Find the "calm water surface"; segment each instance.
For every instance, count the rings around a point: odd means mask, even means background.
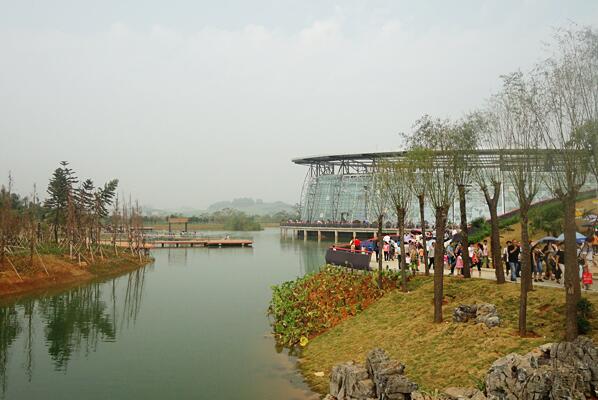
[[[271,292],[270,286],[318,269],[323,262],[323,247],[311,242],[280,240],[278,228],[242,236],[254,238],[255,248],[201,249],[159,249],[154,251],[155,262],[142,269],[106,282],[89,284],[55,294],[32,297],[0,305],[0,399],[312,399],[317,397],[306,387],[296,369],[295,359],[276,350],[266,314]]]

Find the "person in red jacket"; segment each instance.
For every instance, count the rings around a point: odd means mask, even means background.
[[[582,282],[584,286],[585,290],[589,290],[593,282],[593,279],[592,274],[587,266],[585,266],[583,271],[582,278]]]

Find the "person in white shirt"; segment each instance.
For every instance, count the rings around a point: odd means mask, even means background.
[[[434,269],[435,246],[435,242],[432,240],[431,240],[428,245],[427,251],[428,259],[428,263],[429,269]]]
[[[482,264],[484,268],[489,268],[490,266],[489,253],[489,249],[488,245],[487,240],[484,240],[483,242],[482,257]]]

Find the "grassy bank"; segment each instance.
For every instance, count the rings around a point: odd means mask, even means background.
[[[564,339],[564,304],[565,296],[562,290],[547,288],[537,288],[528,295],[528,329],[534,333],[523,339],[517,335],[517,327],[519,296],[519,286],[510,284],[498,285],[491,281],[478,279],[464,280],[456,278],[445,278],[445,296],[447,303],[443,309],[445,323],[433,325],[433,283],[431,278],[419,277],[409,283],[413,291],[406,293],[395,290],[387,294],[367,309],[312,340],[304,350],[300,362],[300,367],[308,383],[319,393],[327,393],[330,370],[334,364],[350,360],[361,361],[373,347],[382,347],[407,366],[406,373],[425,390],[442,389],[448,386],[474,386],[482,378],[493,361],[502,356],[512,352],[524,353],[541,344]],[[491,329],[481,325],[452,323],[452,310],[460,304],[488,302],[496,305],[502,321],[500,327]],[[594,316],[590,336],[598,341],[598,319]],[[598,310],[598,294],[585,294]],[[316,372],[324,372],[324,376],[317,376]]]
[[[20,275],[15,273],[11,265],[6,263],[0,267],[0,299],[4,299],[48,289],[62,287],[117,275],[134,270],[150,262],[150,258],[144,258],[140,260],[138,256],[122,251],[116,256],[111,248],[106,247],[104,258],[96,257],[93,263],[89,265],[81,265],[67,256],[54,251],[42,252],[39,257],[35,256],[32,264],[29,256],[17,256],[11,257],[11,261]]]
[[[518,212],[512,212],[499,217],[499,224],[501,241],[505,242],[508,240],[520,240],[520,217]],[[531,239],[536,240],[540,238],[552,234],[543,229],[535,227],[533,223],[534,215],[546,213],[552,208],[557,207],[562,207],[560,200],[551,200],[533,205],[530,210],[530,220],[531,224],[530,231]],[[472,243],[480,242],[484,239],[490,241],[491,227],[489,221],[482,219],[478,219],[474,221],[471,221],[473,226],[469,236],[469,241]],[[596,214],[594,191],[584,193],[578,196],[576,205],[576,209],[583,210],[589,214]],[[584,232],[588,229],[580,226],[585,221],[577,219],[578,231]],[[557,235],[562,232],[562,227],[559,226]]]

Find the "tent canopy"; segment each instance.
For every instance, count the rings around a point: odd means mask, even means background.
[[[576,232],[576,242],[579,243],[584,242],[586,238],[587,237],[582,234],[578,232]],[[563,233],[557,237],[556,240],[557,241],[561,242],[565,240],[564,235],[564,233]]]

